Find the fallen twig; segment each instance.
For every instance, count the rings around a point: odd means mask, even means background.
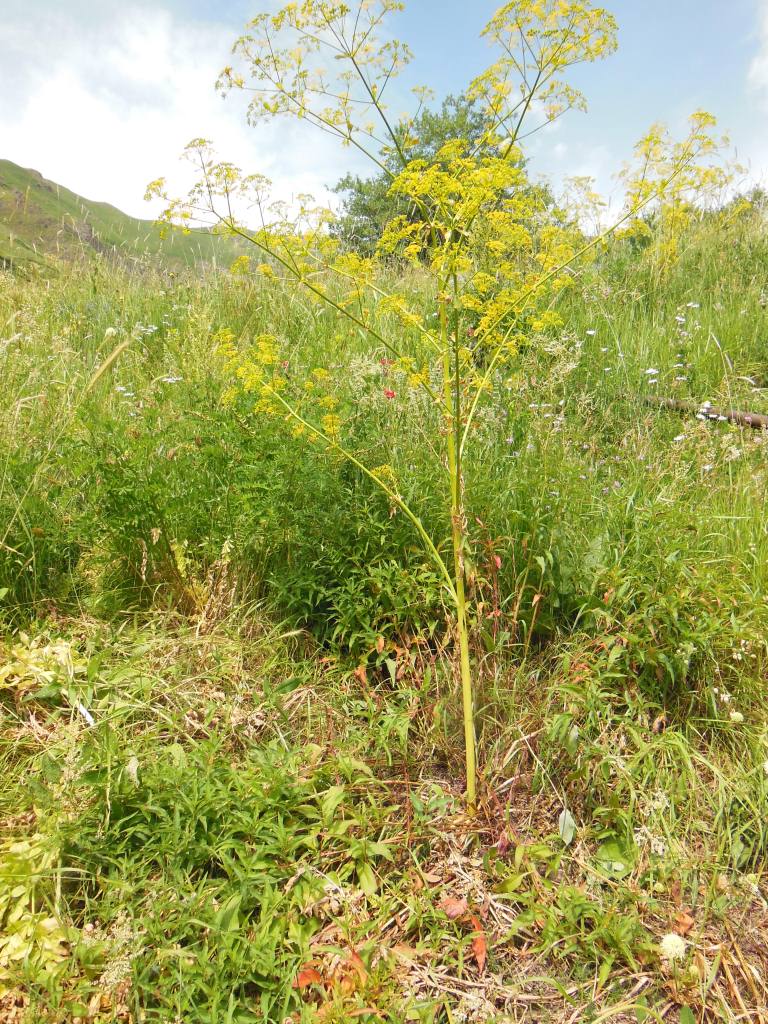
[[[646,404],[683,412],[689,412],[694,414],[699,418],[724,422],[728,421],[739,425],[756,429],[768,429],[768,415],[755,413],[733,409],[715,409],[708,401],[700,404],[690,401],[685,401],[646,395],[643,400]]]

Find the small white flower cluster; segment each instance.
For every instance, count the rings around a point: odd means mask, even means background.
[[[657,789],[651,796],[649,802],[649,808],[653,811],[663,811],[668,809],[670,805],[669,797],[666,792]]]
[[[701,330],[701,323],[696,319],[691,322],[690,317],[694,315],[692,311],[700,309],[700,304],[696,302],[689,302],[683,307],[681,307],[675,317],[675,322],[678,336],[683,339],[689,339],[692,333]]]
[[[669,965],[673,964],[681,960],[686,956],[687,948],[687,943],[681,936],[673,932],[664,935],[660,941],[659,948],[662,960]]]
[[[658,857],[662,857],[666,855],[667,851],[667,846],[662,838],[654,834],[645,826],[641,826],[634,831],[634,836],[635,844],[639,847],[647,846],[651,854]]]
[[[134,326],[131,333],[133,337],[138,338],[151,336],[159,330],[158,326],[154,324],[144,324],[138,321]]]
[[[731,704],[732,699],[732,695],[726,691],[714,686],[712,691],[715,701],[727,707]],[[744,715],[739,711],[734,709],[729,711],[729,718],[732,723],[736,725],[741,725],[744,721]]]
[[[752,649],[751,644],[746,639],[740,639],[739,648],[733,651],[732,656],[733,660],[739,662],[743,661],[745,657],[755,659],[757,655]]]

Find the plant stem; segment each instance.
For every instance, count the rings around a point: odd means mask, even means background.
[[[452,542],[454,558],[454,583],[461,680],[463,721],[465,746],[466,794],[468,810],[473,811],[476,800],[476,746],[474,720],[474,706],[467,623],[464,572],[464,519],[462,478],[457,437],[460,426],[460,405],[461,397],[451,358],[452,353],[458,359],[456,336],[454,331],[454,345],[450,344],[445,298],[439,298],[443,356],[443,380],[445,393],[447,449],[450,492]]]

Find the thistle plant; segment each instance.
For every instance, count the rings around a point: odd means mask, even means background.
[[[305,0],[256,17],[234,47],[237,66],[225,67],[218,84],[222,90],[250,90],[249,121],[294,117],[366,155],[384,173],[408,212],[389,221],[373,257],[343,250],[329,229],[334,213],[304,196],[292,207],[270,201],[270,182],[216,159],[208,143],[197,139],[187,150],[200,175],[186,199],[171,199],[161,179],[147,190],[168,200],[164,220],[189,227],[200,222],[243,238],[261,255],[256,267],[244,256],[235,269],[279,278],[300,285],[310,301],[330,308],[402,372],[435,417],[450,537],[439,537],[405,500],[390,467],[369,466],[345,439],[346,409],[328,389],[329,374],[320,366],[303,382],[286,372],[279,339],[263,334],[247,347],[226,330],[216,340],[240,388],[255,397],[254,412],[285,417],[294,433],[353,463],[409,519],[441,576],[452,615],[462,694],[468,805],[475,804],[477,767],[467,574],[471,558],[463,473],[481,408],[503,382],[521,345],[563,326],[556,308],[558,295],[573,284],[573,265],[606,237],[587,237],[527,178],[522,149],[525,139],[569,111],[586,109],[585,97],[565,79],[569,68],[610,55],[616,49],[616,24],[611,15],[588,0],[513,0],[499,9],[482,32],[495,54],[488,68],[470,83],[467,94],[483,113],[484,129],[479,140],[450,139],[430,161],[411,158],[419,143],[413,129],[430,93],[415,88],[412,114],[394,119],[387,102],[395,80],[412,58],[407,46],[389,36],[385,22],[403,5],[395,0],[361,0],[351,5],[320,0]],[[702,140],[695,136],[679,148],[656,189],[639,191],[624,219],[632,217],[689,163]],[[402,281],[419,280],[419,290],[387,287],[393,264],[414,268]]]

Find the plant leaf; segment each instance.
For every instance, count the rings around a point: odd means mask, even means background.
[[[471,918],[472,925],[475,929],[475,934],[471,944],[474,957],[478,968],[478,972],[482,974],[484,970],[487,958],[487,945],[485,935],[482,924],[478,917],[473,915]]]
[[[450,920],[456,920],[468,913],[468,903],[466,898],[457,899],[453,897],[447,896],[440,901],[438,905]]]
[[[310,966],[304,966],[297,974],[293,982],[293,988],[300,990],[307,988],[313,985],[323,985],[323,978],[316,969]]]
[[[559,817],[558,822],[559,834],[565,845],[569,847],[575,836],[577,828],[576,822],[570,812],[564,808]]]
[[[674,931],[681,936],[687,936],[693,928],[695,924],[694,918],[685,910],[681,910],[674,918],[673,927]]]

